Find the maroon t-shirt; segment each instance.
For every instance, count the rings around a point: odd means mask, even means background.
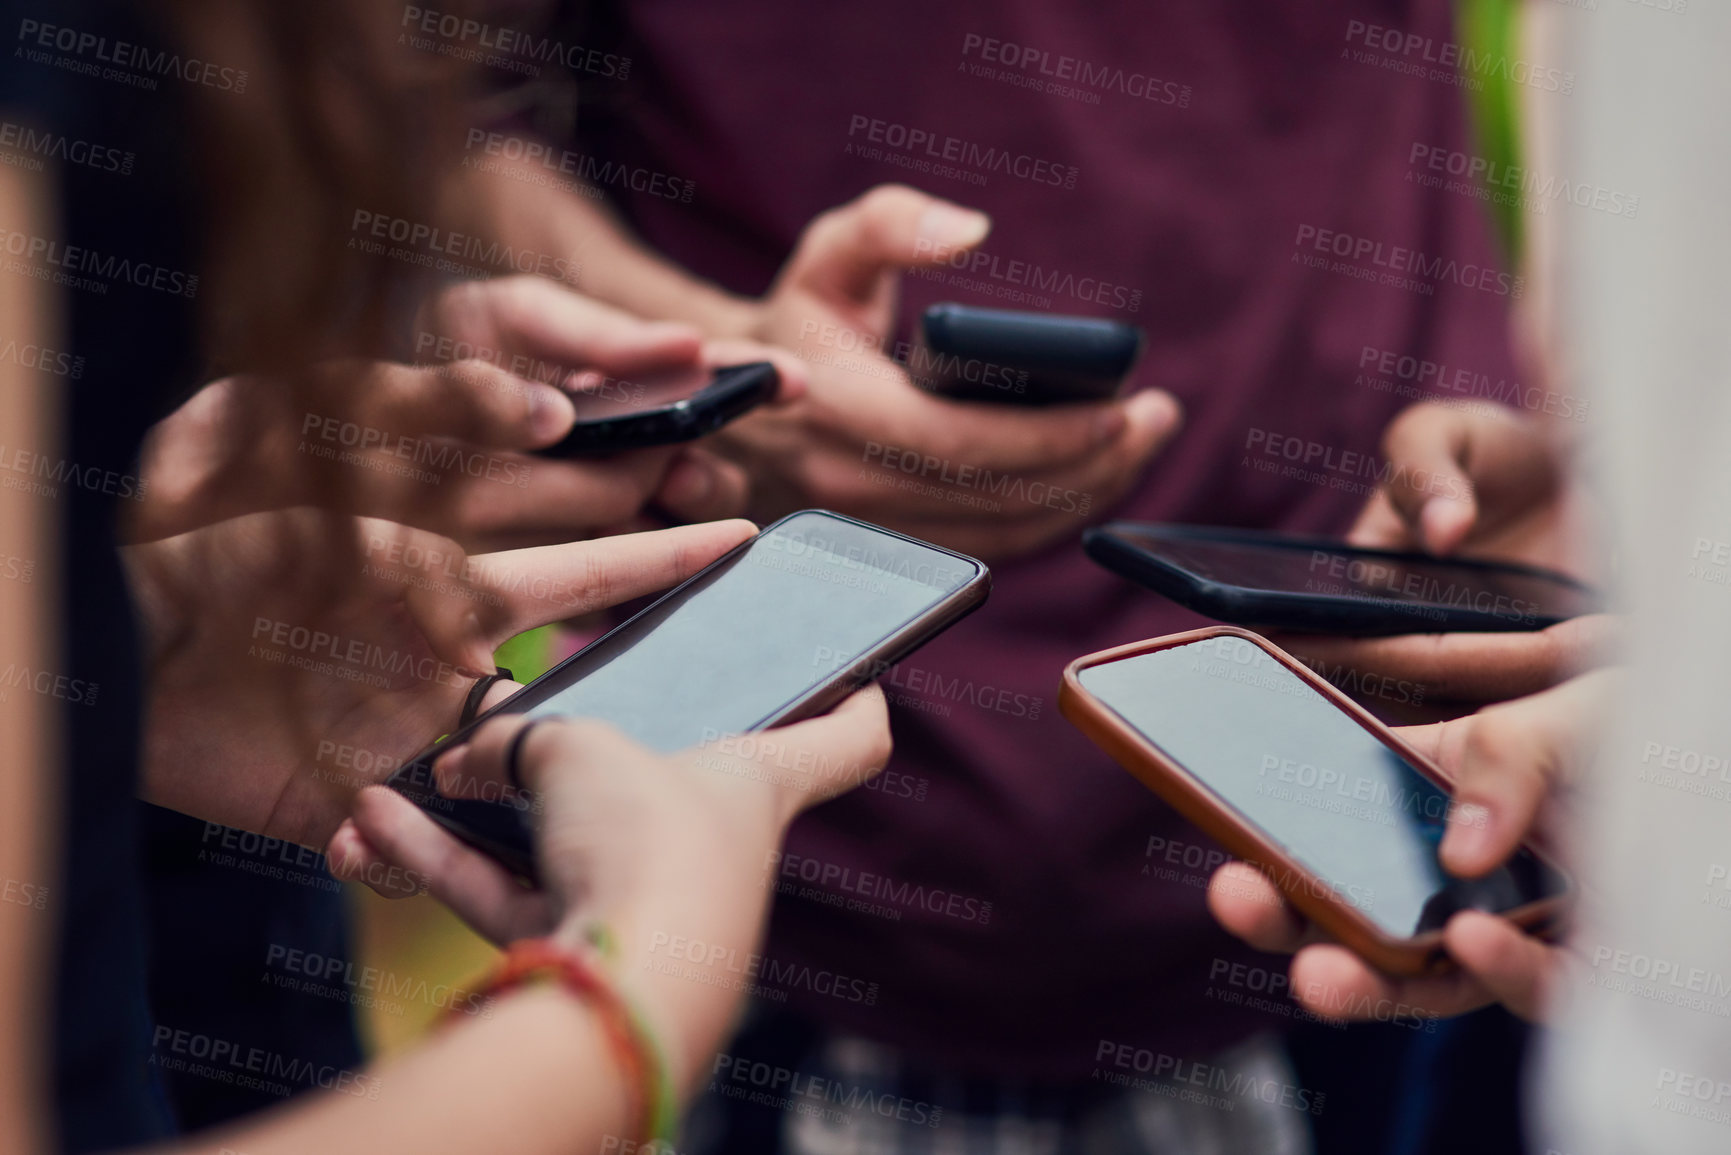
[[[1082,653],[1199,624],[1194,615],[1093,565],[1078,548],[1081,528],[1106,516],[1337,533],[1346,529],[1377,475],[1379,432],[1438,372],[1512,381],[1506,314],[1520,283],[1500,272],[1487,212],[1467,189],[1447,186],[1451,154],[1470,154],[1462,88],[1448,80],[1455,55],[1446,0],[1262,0],[1072,5],[1024,0],[799,4],[762,0],[635,0],[619,19],[632,61],[624,98],[589,106],[580,145],[619,164],[602,184],[650,243],[700,274],[740,293],[762,293],[811,217],[882,182],[902,181],[989,212],[996,223],[979,264],[904,278],[903,332],[929,303],[946,300],[1104,316],[1143,325],[1149,342],[1133,384],[1169,389],[1186,407],[1185,429],[1113,509],[1075,494],[1076,532],[1036,555],[997,565],[991,602],[889,677],[897,749],[888,776],[800,820],[790,837],[767,953],[792,1004],[828,1023],[970,1069],[1085,1079],[1105,1042],[1193,1058],[1290,1018],[1248,1005],[1285,961],[1244,951],[1215,927],[1203,904],[1212,844],[1086,741],[1054,709],[1061,667]],[[1048,500],[1046,493],[984,494],[951,477],[958,500]]]

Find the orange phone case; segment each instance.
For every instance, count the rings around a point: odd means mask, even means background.
[[[1253,632],[1232,626],[1214,626],[1124,645],[1077,658],[1066,667],[1058,697],[1060,712],[1129,772],[1230,853],[1261,869],[1299,912],[1377,968],[1393,976],[1440,973],[1454,968],[1443,948],[1441,931],[1428,931],[1406,939],[1390,936],[1293,858],[1279,842],[1219,798],[1080,683],[1079,672],[1090,667],[1225,635],[1243,638],[1268,653],[1434,783],[1452,794],[1450,779],[1439,767],[1399,738],[1373,716],[1296,659]],[[1531,934],[1554,929],[1574,887],[1564,893],[1502,913]],[[1525,847],[1566,881],[1569,877],[1552,859],[1529,843]]]

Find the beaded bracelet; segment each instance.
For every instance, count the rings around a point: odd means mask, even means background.
[[[663,1053],[643,1017],[631,1007],[599,965],[611,946],[604,930],[596,926],[588,935],[595,951],[581,952],[547,938],[521,940],[508,946],[498,969],[478,993],[485,995],[502,994],[536,980],[554,979],[589,1005],[599,1017],[611,1051],[617,1057],[632,1098],[631,1114],[638,1122],[637,1132],[648,1150],[658,1150],[657,1143],[671,1150],[678,1124],[678,1107]]]

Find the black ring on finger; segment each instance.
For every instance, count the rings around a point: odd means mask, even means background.
[[[484,675],[477,679],[466,696],[458,720],[457,729],[462,729],[473,723],[480,710],[483,699],[493,684],[502,680],[514,680],[514,675],[510,669],[500,666],[493,673]]]
[[[512,738],[507,748],[504,761],[507,777],[511,786],[520,792],[528,793],[520,777],[518,763],[521,750],[529,734],[535,727],[547,719],[537,718],[529,721]]]

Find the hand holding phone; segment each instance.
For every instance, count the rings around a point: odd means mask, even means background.
[[[653,751],[667,754],[700,746],[724,762],[744,749],[767,760],[752,772],[864,779],[859,767],[781,765],[775,740],[750,738],[752,733],[822,713],[982,604],[990,588],[989,570],[974,559],[828,511],[807,510],[774,523],[460,731],[405,763],[389,782],[447,829],[527,879],[536,876],[529,800],[513,798],[508,804],[440,792],[431,763],[494,716],[599,718]]]
[[[1078,659],[1066,669],[1059,699],[1061,712],[1125,768],[1231,853],[1253,864],[1297,912],[1387,976],[1447,974],[1454,965],[1444,945],[1443,928],[1464,910],[1495,914],[1532,933],[1550,929],[1562,913],[1571,883],[1546,852],[1528,843],[1469,877],[1446,870],[1438,849],[1451,825],[1482,829],[1484,813],[1455,807],[1440,767],[1307,669],[1256,635],[1230,627],[1214,627],[1116,648]]]
[[[576,409],[576,423],[562,440],[537,452],[544,456],[559,458],[592,457],[690,441],[707,435],[775,396],[780,380],[775,365],[765,361],[715,369],[712,374],[696,369],[645,375],[631,381],[593,373],[574,374],[565,391]]]
[[[1461,968],[1452,974],[1415,980],[1398,980],[1377,972],[1343,947],[1314,941],[1317,933],[1285,903],[1268,879],[1248,864],[1231,863],[1216,872],[1209,889],[1209,906],[1224,928],[1258,950],[1296,954],[1291,967],[1290,991],[1314,1012],[1375,1019],[1377,1007],[1417,1006],[1434,1015],[1462,1014],[1496,1001],[1530,1022],[1544,1018],[1550,990],[1566,963],[1566,949],[1529,935],[1504,919],[1473,912],[1459,914],[1444,927],[1444,947]],[[1440,853],[1449,869],[1466,875],[1492,867],[1545,818],[1554,796],[1567,785],[1593,732],[1593,718],[1602,714],[1614,695],[1611,673],[1599,670],[1533,696],[1439,724],[1397,728],[1396,733],[1435,761],[1454,780],[1457,798],[1483,807],[1489,821],[1484,828],[1460,827],[1444,840]],[[1485,837],[1462,839],[1460,834],[1485,830]]]
[[[592,949],[597,928],[606,928],[610,961],[634,1006],[654,1022],[674,1085],[686,1085],[725,1042],[748,985],[727,964],[760,952],[769,905],[764,900],[764,864],[780,845],[798,804],[819,797],[769,783],[748,763],[718,772],[704,750],[660,755],[610,728],[590,721],[543,720],[523,739],[517,762],[524,781],[544,805],[538,815],[542,887],[527,889],[497,864],[452,838],[400,794],[379,788],[364,791],[329,854],[333,869],[347,878],[375,863],[372,873],[406,875],[496,945],[545,936],[571,948]],[[883,693],[872,687],[852,695],[829,713],[776,731],[789,759],[803,764],[860,765],[868,775],[886,760],[891,746]],[[461,776],[501,782],[503,759],[528,723],[522,716],[496,719],[462,750]],[[452,1007],[471,1013],[487,1009],[483,997],[457,991]],[[704,944],[702,957],[680,950],[680,942]],[[667,966],[669,953],[696,961]],[[765,981],[784,988],[790,981],[770,974]]]
[[[1180,425],[1180,407],[1168,393],[1148,388],[1120,401],[1032,410],[1027,407],[955,404],[910,381],[906,356],[898,356],[892,286],[904,269],[937,266],[984,239],[989,219],[903,185],[882,185],[811,220],[764,298],[743,304],[727,331],[789,350],[810,368],[806,395],[733,424],[718,435],[730,459],[748,467],[765,516],[806,505],[838,509],[991,561],[1022,554],[1075,534],[1083,504],[1101,509],[1121,497]]]
[[[338,877],[360,880],[397,877],[421,884],[486,939],[499,944],[556,932],[569,920],[579,932],[598,920],[624,935],[635,925],[665,932],[670,925],[710,943],[724,929],[749,941],[763,907],[759,887],[765,854],[777,848],[793,815],[834,793],[773,780],[750,764],[702,748],[661,755],[606,725],[591,720],[541,719],[516,755],[518,770],[540,826],[537,850],[541,889],[527,891],[508,868],[458,840],[395,790],[366,790],[357,797],[352,818],[333,841],[327,854]],[[880,689],[867,686],[824,714],[775,731],[789,762],[859,767],[866,776],[886,762],[891,748],[886,701]],[[508,783],[504,761],[529,718],[502,714],[437,761],[437,770],[456,795],[477,781],[508,797],[519,793]],[[719,926],[712,934],[697,934],[699,917]],[[839,777],[817,784],[838,789],[853,784]]]
[[[1533,631],[1594,611],[1599,603],[1594,591],[1567,576],[1533,567],[1397,551],[1357,548],[1329,539],[1248,530],[1114,521],[1084,532],[1084,549],[1095,562],[1193,610],[1238,625],[1357,636],[1462,631]]]

